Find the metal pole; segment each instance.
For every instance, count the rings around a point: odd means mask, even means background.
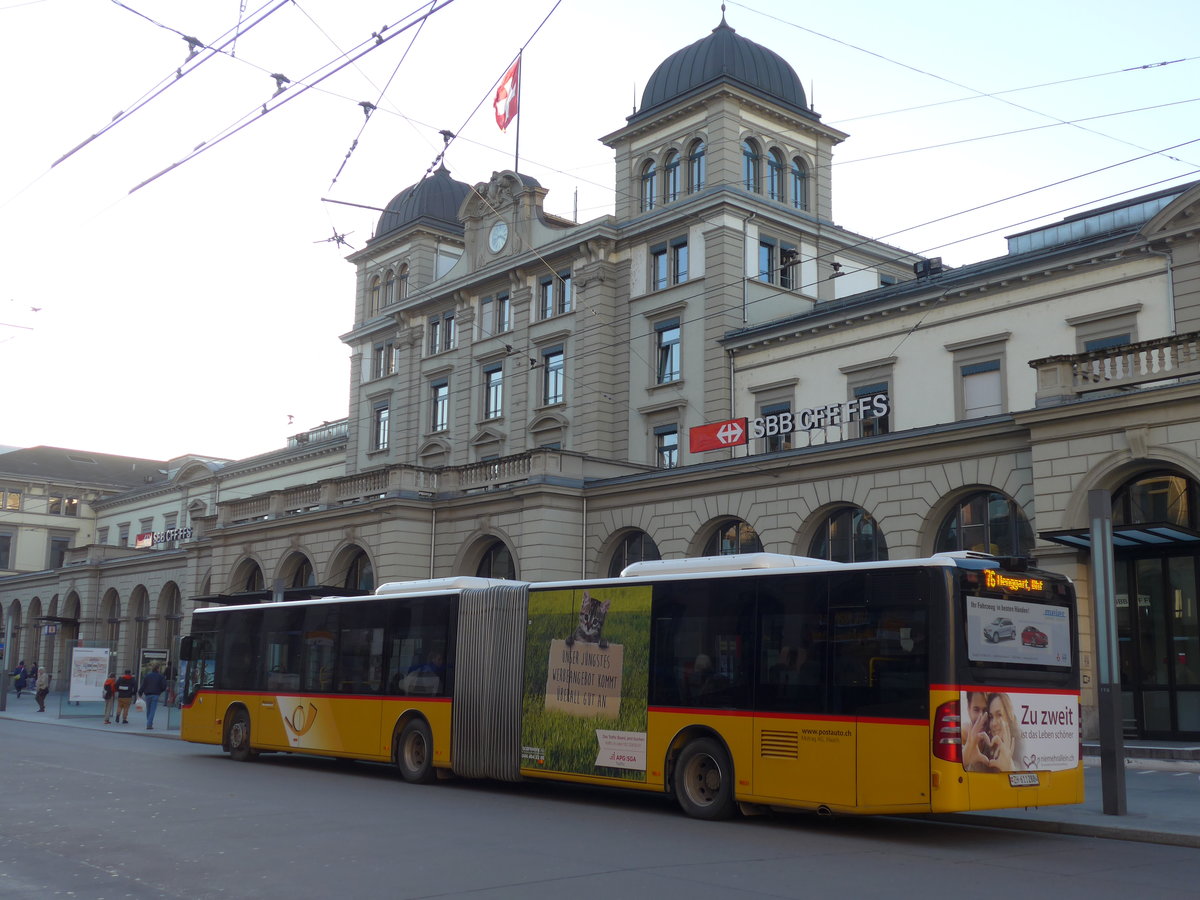
[[[7,710],[7,696],[11,687],[10,674],[11,670],[12,624],[11,611],[4,614],[5,624],[4,651],[4,670],[3,674],[4,680],[3,684],[0,688],[0,713]]]
[[[1098,692],[1099,733],[1102,776],[1103,813],[1110,815],[1126,815],[1126,794],[1115,595],[1115,581],[1110,491],[1093,489],[1088,495],[1091,542],[1091,581],[1096,623],[1097,657],[1099,679]]]

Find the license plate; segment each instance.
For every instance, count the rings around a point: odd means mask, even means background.
[[[1013,773],[1009,775],[1010,786],[1016,787],[1019,786],[1039,786],[1039,778],[1037,773]]]

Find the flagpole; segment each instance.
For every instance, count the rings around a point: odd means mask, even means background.
[[[514,172],[519,173],[519,155],[521,124],[523,118],[522,111],[518,105],[515,154],[514,155]],[[518,74],[517,90],[518,102],[519,103],[521,84],[524,76],[522,62],[523,50],[518,56],[517,68]]]

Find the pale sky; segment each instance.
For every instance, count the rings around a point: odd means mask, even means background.
[[[442,147],[440,128],[458,132],[445,160],[455,178],[474,184],[513,166],[516,126],[501,134],[491,114],[492,87],[525,43],[519,168],[549,188],[547,211],[584,221],[613,211],[613,154],[597,140],[624,125],[654,68],[671,53],[705,36],[720,20],[720,3],[685,0],[563,0],[538,32],[555,0],[454,0],[416,27],[375,46],[371,33],[394,34],[424,6],[357,0],[249,0],[242,21],[261,21],[219,55],[187,62],[186,34],[214,46],[238,25],[240,0],[0,0],[0,379],[4,385],[0,445],[48,445],[161,459],[187,454],[240,458],[284,447],[287,436],[347,415],[350,351],[337,337],[353,326],[354,269],[330,238],[335,231],[360,250],[373,232],[379,213],[323,202],[325,198],[378,207],[421,178]],[[1004,254],[1004,236],[1093,206],[1200,177],[1200,7],[1191,0],[1160,0],[1135,17],[1126,2],[881,2],[802,4],[789,0],[727,2],[727,20],[739,33],[779,53],[794,66],[823,121],[851,135],[834,153],[834,219],[845,228],[957,265]],[[359,45],[377,48],[305,93],[302,87]],[[55,167],[51,164],[163,85],[167,89]],[[204,142],[210,147],[131,195],[129,190],[185,158]],[[363,100],[379,107],[364,128]],[[277,72],[291,82],[275,99]],[[220,135],[242,122],[249,124],[219,144]]]

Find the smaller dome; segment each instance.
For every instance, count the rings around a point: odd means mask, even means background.
[[[792,66],[778,54],[737,34],[722,18],[720,24],[706,37],[672,54],[658,66],[647,83],[638,112],[628,119],[635,122],[690,93],[725,80],[745,88],[759,95],[812,117],[800,80]]]
[[[463,223],[458,219],[459,207],[471,189],[468,184],[453,179],[445,166],[441,165],[437,170],[416,184],[403,190],[390,201],[379,220],[373,242],[393,232],[419,224],[425,224],[460,235],[464,233]]]

